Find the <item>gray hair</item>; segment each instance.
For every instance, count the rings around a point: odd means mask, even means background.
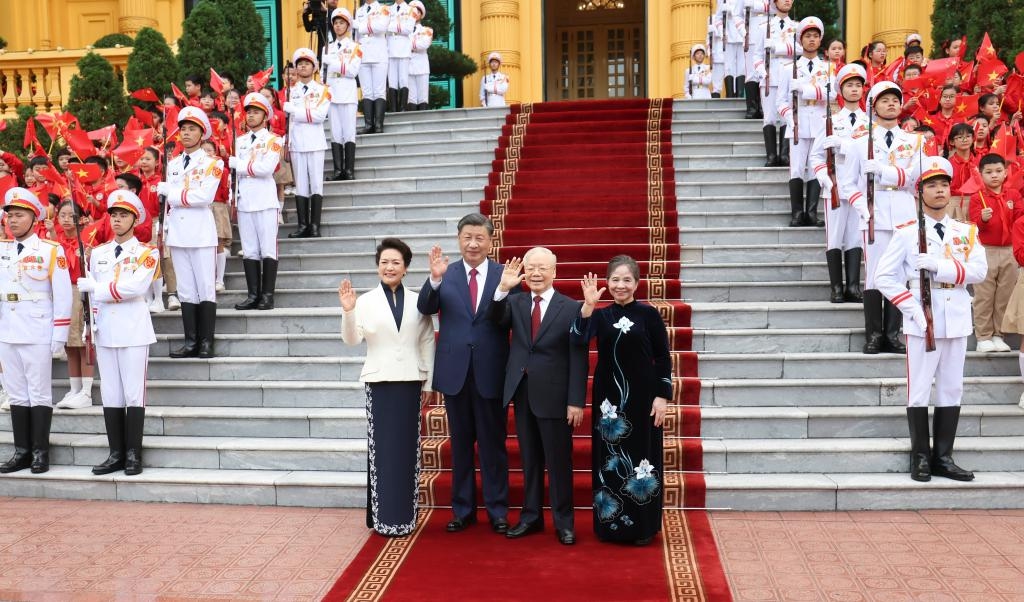
[[[628,268],[635,280],[640,281],[640,271],[639,266],[635,259],[628,255],[623,254],[614,257],[609,261],[607,271],[606,277],[610,277],[615,270],[624,266]]]
[[[524,265],[527,263],[530,257],[538,253],[550,255],[552,260],[552,265],[557,264],[557,258],[555,254],[550,250],[544,247],[533,247],[526,252],[523,257],[522,261]]]

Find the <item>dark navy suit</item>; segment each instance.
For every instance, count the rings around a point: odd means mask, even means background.
[[[436,348],[432,388],[444,394],[452,448],[452,505],[455,518],[465,518],[475,513],[476,502],[474,442],[479,452],[484,504],[491,520],[506,518],[508,507],[507,411],[502,402],[505,366],[509,351],[508,331],[487,320],[487,311],[501,278],[503,266],[488,259],[486,282],[477,281],[482,290],[476,313],[472,309],[466,267],[462,259],[450,264],[437,290],[433,289],[428,278],[421,289],[417,306],[421,314],[439,314],[439,335]]]

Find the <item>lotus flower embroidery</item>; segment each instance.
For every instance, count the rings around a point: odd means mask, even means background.
[[[613,326],[613,327],[620,330],[624,335],[629,332],[634,323],[627,318],[628,317],[622,316]]]

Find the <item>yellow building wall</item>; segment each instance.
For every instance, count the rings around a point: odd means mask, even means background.
[[[7,51],[40,50],[54,50],[58,48],[79,49],[91,44],[104,35],[121,32],[133,35],[144,25],[159,29],[172,45],[180,37],[185,3],[181,0],[3,0],[0,5],[3,17],[0,21],[0,34],[8,43]]]

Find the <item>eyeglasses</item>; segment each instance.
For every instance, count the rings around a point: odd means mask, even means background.
[[[548,273],[553,270],[553,266],[541,266],[529,265],[524,267],[524,272],[531,272]]]
[[[962,134],[952,138],[954,141],[969,140],[973,139],[973,136],[969,134]]]

